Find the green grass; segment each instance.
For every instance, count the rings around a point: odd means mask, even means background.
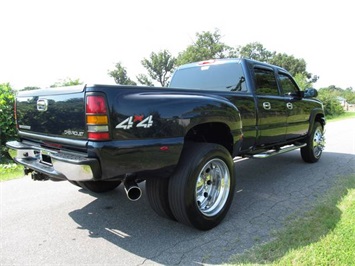
[[[350,118],[355,118],[355,112],[346,112],[341,115],[336,117],[327,117],[327,122],[337,121]]]
[[[5,162],[1,162],[0,165],[0,181],[4,181],[17,178],[23,177],[24,175],[22,166],[11,162],[7,162],[7,161]]]
[[[238,265],[256,265],[260,264],[275,265],[355,265],[355,178],[355,174],[346,177],[342,177],[330,191],[317,204],[313,209],[300,216],[296,216],[286,222],[285,228],[275,233],[273,241],[257,247],[243,254],[235,256],[230,263]]]

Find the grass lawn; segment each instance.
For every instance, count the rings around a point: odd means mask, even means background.
[[[0,181],[4,181],[17,178],[23,177],[24,175],[23,171],[23,167],[14,163],[10,162],[0,162]]]
[[[243,254],[235,256],[230,263],[237,265],[257,265],[261,264],[274,265],[355,265],[355,178],[355,174],[338,179],[342,181],[340,181],[334,186],[328,194],[324,196],[314,208],[303,215],[295,218],[286,222],[285,229],[275,233],[273,241],[257,247]]]
[[[349,118],[355,118],[355,112],[346,112],[341,115],[337,117],[331,118],[333,117],[329,117],[329,119],[327,116],[327,122],[337,121],[339,120],[343,120]]]

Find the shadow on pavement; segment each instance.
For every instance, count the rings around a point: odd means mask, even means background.
[[[102,238],[123,249],[144,258],[146,263],[157,263],[166,265],[179,264],[218,264],[227,263],[230,257],[263,242],[270,240],[272,231],[281,228],[286,218],[293,214],[301,215],[305,211],[312,207],[319,197],[331,188],[338,178],[355,173],[355,156],[350,154],[324,153],[322,158],[317,164],[306,164],[300,158],[299,152],[295,152],[260,160],[245,160],[235,164],[236,169],[237,187],[235,197],[230,210],[226,218],[218,227],[206,232],[201,232],[178,223],[157,216],[151,209],[145,195],[138,202],[131,202],[127,199],[122,186],[111,192],[99,195],[94,201],[80,209],[75,210],[69,213],[70,217],[78,224],[78,230],[87,230],[89,238]],[[120,258],[120,264],[130,263],[123,258]],[[140,186],[145,194],[143,182]]]

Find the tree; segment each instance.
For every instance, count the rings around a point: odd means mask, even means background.
[[[348,103],[355,103],[355,93],[352,88],[353,87],[346,88],[345,90],[339,87],[337,87],[333,85],[332,85],[325,88],[321,88],[318,93],[324,97],[334,98],[334,99],[338,97],[344,98]]]
[[[136,77],[138,81],[138,82],[143,85],[151,86],[155,86],[154,85],[153,81],[146,75],[144,74],[140,74]]]
[[[49,86],[52,88],[58,87],[69,86],[80,85],[84,83],[79,80],[81,79],[75,79],[67,78],[63,80],[60,80]]]
[[[169,51],[165,50],[156,53],[152,52],[149,59],[144,58],[141,62],[143,66],[147,69],[149,77],[155,81],[159,82],[162,87],[165,87],[175,67],[176,58],[171,55]],[[146,75],[140,74],[137,78],[141,84],[148,85],[152,86],[153,84]]]
[[[354,92],[352,87],[348,87],[350,88],[346,88],[344,92],[343,96],[347,101],[349,103],[355,104],[355,90]]]
[[[326,115],[329,117],[333,117],[341,115],[344,111],[344,110],[340,103],[338,99],[343,98],[347,99],[344,96],[346,95],[347,91],[333,85],[332,85],[325,88],[321,88],[319,91],[319,95],[318,97],[323,103]]]
[[[117,62],[115,66],[115,69],[108,72],[109,77],[113,77],[116,84],[125,85],[137,85],[136,83],[127,76],[127,72],[126,68],[122,66],[121,62]]]
[[[194,44],[190,45],[182,52],[178,55],[176,65],[180,65],[188,63],[206,60],[216,58],[221,58],[230,57],[234,55],[234,49],[220,41],[222,37],[218,29],[212,33],[208,31],[200,33],[196,33],[197,40]]]
[[[344,110],[340,103],[337,99],[337,97],[335,97],[331,94],[328,94],[320,91],[318,98],[322,101],[324,108],[325,114],[328,118],[331,117],[335,117],[340,115],[344,113]]]
[[[251,59],[263,62],[268,62],[272,59],[275,54],[275,52],[268,51],[266,48],[264,48],[262,44],[258,42],[254,42],[248,44],[244,46],[239,46],[237,49],[237,57]]]
[[[313,83],[309,81],[305,75],[301,73],[296,73],[296,75],[294,77],[295,80],[301,90],[304,90],[308,88],[312,88],[313,84]]]
[[[244,46],[239,46],[237,49],[237,57],[253,59],[259,61],[264,62],[282,67],[288,71],[294,76],[295,76],[299,73],[306,77],[306,82],[309,85],[316,82],[319,77],[310,73],[306,71],[306,63],[304,59],[300,59],[296,58],[292,55],[288,55],[285,53],[277,53],[274,51],[270,51],[265,48],[261,43],[257,42],[253,42],[248,44]]]
[[[0,125],[1,147],[1,157],[4,155],[9,158],[5,144],[7,141],[15,139],[17,135],[14,114],[14,108],[15,94],[11,87],[9,83],[0,84]]]
[[[297,59],[292,55],[288,55],[285,53],[276,53],[268,62],[272,64],[277,65],[288,70],[292,75],[296,75],[298,73],[305,74],[309,79],[309,75],[306,71],[306,63],[304,59]]]
[[[292,55],[288,55],[285,53],[276,53],[268,62],[268,63],[276,65],[286,69],[288,71],[294,76],[298,73],[300,73],[304,75],[308,80],[308,82],[313,83],[317,81],[319,77],[315,75],[312,76],[312,74],[306,71],[306,64],[305,60],[301,58],[301,59],[296,58]]]

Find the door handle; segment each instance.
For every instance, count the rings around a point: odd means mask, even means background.
[[[293,104],[289,102],[286,104],[286,105],[289,110],[292,110],[293,108]]]
[[[47,111],[48,107],[48,100],[46,99],[38,99],[37,102],[37,110],[42,112]]]
[[[263,108],[266,110],[271,110],[271,104],[268,102],[263,102]]]

